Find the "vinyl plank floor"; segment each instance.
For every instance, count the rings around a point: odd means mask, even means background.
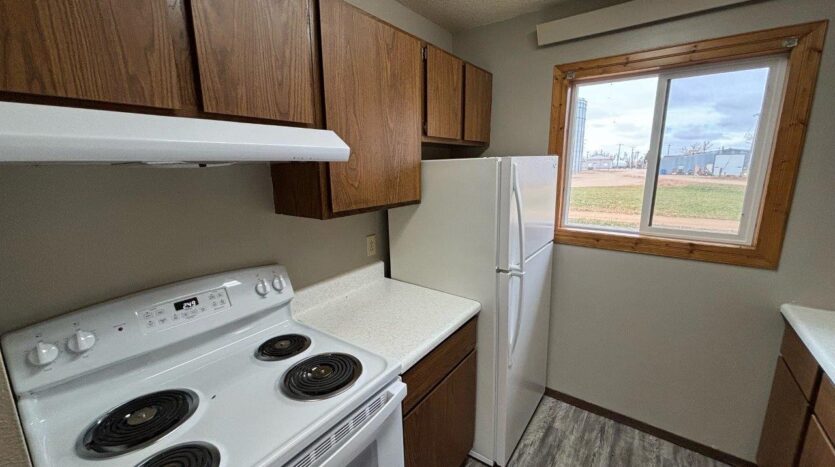
[[[728,465],[630,427],[545,396],[536,411],[507,467],[724,467]],[[470,458],[464,467],[486,467],[482,463]]]

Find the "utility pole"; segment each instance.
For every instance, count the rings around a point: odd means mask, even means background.
[[[622,145],[620,142],[618,145],[618,152],[615,161],[615,168],[618,168],[619,164],[620,157],[621,153],[621,149]]]

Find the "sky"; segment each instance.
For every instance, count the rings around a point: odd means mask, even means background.
[[[684,147],[710,141],[714,150],[723,147],[748,149],[762,106],[768,68],[760,68],[683,78],[673,79],[670,84],[666,119],[662,145],[662,154],[680,154]],[[658,81],[657,75],[603,83],[582,85],[578,86],[578,97],[587,99],[587,107],[584,154],[601,150],[613,154],[617,153],[620,144],[622,153],[629,154],[633,148],[642,154],[648,152]]]

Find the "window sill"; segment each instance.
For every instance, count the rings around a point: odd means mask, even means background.
[[[637,234],[605,232],[562,227],[558,227],[555,233],[555,243],[618,251],[694,260],[741,266],[775,270],[779,262],[779,256],[762,241],[758,240],[753,246],[710,243],[649,236]]]

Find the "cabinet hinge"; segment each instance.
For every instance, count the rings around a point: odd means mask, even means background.
[[[422,49],[422,58],[424,61],[427,60],[428,56],[428,52],[427,47],[424,46]]]

